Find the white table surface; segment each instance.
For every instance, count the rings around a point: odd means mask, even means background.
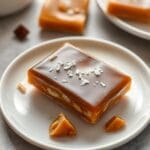
[[[0,18],[0,76],[11,61],[22,52],[34,45],[44,41],[66,36],[74,36],[71,34],[66,34],[47,31],[42,31],[38,26],[38,22],[37,22],[41,6],[42,0],[35,0],[33,4],[29,7],[20,12],[10,16],[6,17]],[[121,30],[109,22],[103,15],[96,5],[95,0],[91,0],[90,7],[90,13],[84,36],[92,37],[100,39],[104,39],[115,42],[124,46],[128,48],[134,52],[138,55],[150,66],[150,42],[136,37],[129,34]],[[41,150],[36,147],[31,145],[22,139],[11,130],[6,123],[0,112],[0,150]],[[140,135],[128,143],[116,149],[118,150],[150,150],[150,126],[148,126]],[[29,35],[27,40],[21,42],[16,39],[13,34],[13,31],[18,24],[22,23],[28,27],[30,31],[30,35]]]

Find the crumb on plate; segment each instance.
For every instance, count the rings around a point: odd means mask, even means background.
[[[26,88],[22,83],[18,83],[17,85],[17,89],[23,94],[27,93],[26,92]]]
[[[105,125],[105,131],[108,132],[115,132],[121,130],[124,126],[125,128],[126,123],[125,120],[118,116],[114,116],[109,120],[108,121]]]

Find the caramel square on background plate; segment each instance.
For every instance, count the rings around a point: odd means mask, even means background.
[[[45,28],[58,31],[67,31],[77,33],[82,33],[84,29],[86,23],[88,12],[88,8],[89,0],[45,0],[45,2],[42,8],[39,20],[39,23],[42,28]]]

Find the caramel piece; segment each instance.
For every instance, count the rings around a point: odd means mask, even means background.
[[[76,134],[76,130],[72,123],[67,119],[69,118],[65,118],[67,117],[62,113],[60,114],[59,114],[57,118],[55,120],[50,126],[49,131],[49,135],[52,137],[58,137],[71,136],[75,136]]]
[[[108,5],[108,6],[107,10],[109,14],[116,16],[120,18],[143,23],[150,23],[150,1],[146,0],[131,0],[133,1],[129,0],[109,0]]]
[[[121,130],[126,124],[125,119],[124,121],[121,117],[117,116],[113,116],[105,125],[105,131],[108,132],[115,132]]]
[[[130,86],[131,82],[131,78],[123,73],[115,69],[109,65],[88,55],[84,53],[79,49],[70,44],[66,44],[51,55],[41,61],[31,68],[29,69],[28,74],[28,81],[36,87],[41,91],[48,96],[53,97],[55,102],[59,103],[76,112],[90,123],[96,123],[99,118],[101,118],[105,111],[107,111],[110,107],[114,105],[120,100],[119,98],[125,94],[128,90]]]
[[[17,85],[17,89],[23,94],[27,93],[26,92],[26,88],[22,83],[18,83]]]
[[[77,33],[82,33],[84,29],[86,23],[88,10],[88,6],[89,0],[45,0],[45,2],[42,8],[39,20],[39,25],[43,28],[45,28],[58,31],[67,31]]]
[[[29,34],[29,30],[24,26],[23,25],[19,25],[15,30],[14,33],[19,40],[23,40],[26,39],[27,35]]]

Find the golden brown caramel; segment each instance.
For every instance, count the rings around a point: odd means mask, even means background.
[[[82,33],[84,29],[86,23],[88,10],[88,6],[89,0],[50,0],[45,0],[45,2],[40,14],[39,23],[42,28],[45,28],[58,31],[68,31],[76,33]]]
[[[116,104],[120,100],[119,98],[125,94],[128,90],[130,86],[131,82],[131,78],[128,76],[111,67],[111,66],[88,55],[82,52],[77,48],[70,44],[66,44],[54,53],[38,63],[34,66],[28,71],[28,81],[36,87],[46,95],[54,98],[56,102],[61,104],[77,112],[90,123],[95,123],[104,113],[106,111],[112,106]]]
[[[107,10],[109,14],[116,16],[120,18],[143,23],[150,23],[150,0],[149,2],[146,0],[138,0],[134,1],[128,0],[109,0],[108,5],[108,6]]]
[[[52,137],[58,137],[71,136],[75,136],[76,134],[76,130],[72,123],[67,119],[69,118],[65,118],[67,117],[62,113],[60,114],[59,114],[57,118],[53,121],[49,128],[49,135]]]
[[[105,131],[108,132],[115,132],[121,130],[126,124],[125,119],[124,121],[121,117],[115,116],[113,116],[105,125]]]

